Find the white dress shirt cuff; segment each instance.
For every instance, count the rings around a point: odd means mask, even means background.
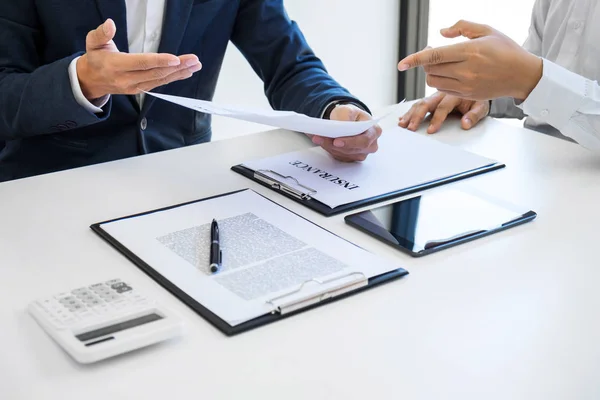
[[[575,113],[583,104],[586,98],[587,86],[587,79],[543,58],[543,76],[537,85],[526,100],[517,106],[523,110],[525,114],[530,116],[539,121],[549,124],[560,131],[564,130]]]
[[[109,94],[103,97],[95,100],[93,103],[86,99],[81,89],[77,72],[77,63],[80,57],[76,57],[70,64],[68,69],[69,77],[73,94],[78,104],[80,105],[88,111],[92,113],[103,113],[102,107],[106,105],[110,97]]]

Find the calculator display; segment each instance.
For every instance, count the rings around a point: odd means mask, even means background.
[[[76,335],[76,338],[83,342],[95,339],[111,334],[123,331],[127,329],[133,328],[152,322],[163,319],[163,317],[155,313],[136,318],[112,325]]]

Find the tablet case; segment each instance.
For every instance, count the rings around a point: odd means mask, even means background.
[[[276,191],[284,196],[297,202],[327,217],[347,212],[391,199],[408,195],[472,177],[500,169],[505,167],[505,164],[495,163],[487,166],[468,171],[433,181],[420,185],[405,188],[392,192],[346,204],[333,208],[311,197],[309,193],[304,193],[296,191],[284,182],[272,180],[272,183],[267,182],[263,179],[258,179],[255,171],[241,164],[231,167],[232,170],[264,186]]]
[[[401,245],[397,245],[381,237],[388,231],[373,223],[365,220],[360,220],[358,216],[363,213],[352,214],[345,217],[345,222],[349,225],[367,234],[372,237],[385,243],[413,257],[418,258],[446,249],[481,238],[521,225],[534,220],[538,215],[533,211],[528,211],[516,219],[506,222],[495,228],[487,230],[481,230],[473,232],[468,232],[462,235],[458,235],[450,239],[437,242],[431,242],[425,245],[425,249],[418,252],[411,251]]]
[[[283,315],[276,313],[267,314],[241,324],[233,326],[205,307],[169,281],[121,243],[104,230],[101,226],[104,224],[154,213],[233,194],[249,189],[244,189],[237,191],[231,192],[146,212],[102,222],[91,225],[90,228],[103,239],[120,252],[154,280],[202,317],[228,336],[235,335],[300,313],[332,302],[383,284],[407,275],[408,271],[401,268],[369,279],[367,285],[343,294],[323,300],[317,303]],[[305,218],[265,197],[268,200],[301,218]],[[324,229],[311,221],[307,220],[314,225]],[[327,231],[333,235],[339,236]]]

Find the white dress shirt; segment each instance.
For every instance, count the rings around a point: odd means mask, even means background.
[[[159,47],[164,19],[165,4],[165,0],[125,0],[126,5],[127,25],[129,53],[152,53],[157,52]],[[73,93],[77,102],[89,111],[95,113],[103,113],[102,107],[108,102],[109,95],[99,99],[93,104],[85,98],[82,92],[77,75],[76,65],[79,58],[75,58],[69,67],[69,75]],[[136,96],[141,107],[144,98],[143,93]]]
[[[498,117],[526,118],[525,127],[558,136],[563,135],[592,150],[600,151],[600,87],[597,82],[600,78],[600,6],[598,0],[537,0],[534,6],[529,36],[524,45],[528,51],[543,58],[543,77],[525,101],[518,105],[511,99],[505,98],[493,100],[490,115]]]

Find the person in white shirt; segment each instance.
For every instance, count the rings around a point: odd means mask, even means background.
[[[600,87],[597,82],[600,76],[600,6],[596,0],[537,0],[534,6],[529,36],[523,47],[491,27],[464,21],[441,31],[446,38],[467,37],[470,41],[434,49],[428,48],[405,58],[397,66],[401,72],[421,65],[426,69],[428,85],[440,91],[418,102],[399,120],[399,125],[415,131],[429,113],[433,114],[427,132],[436,133],[451,112],[462,113],[462,128],[469,129],[487,116],[526,119],[525,127],[577,142],[590,150],[600,151]]]

